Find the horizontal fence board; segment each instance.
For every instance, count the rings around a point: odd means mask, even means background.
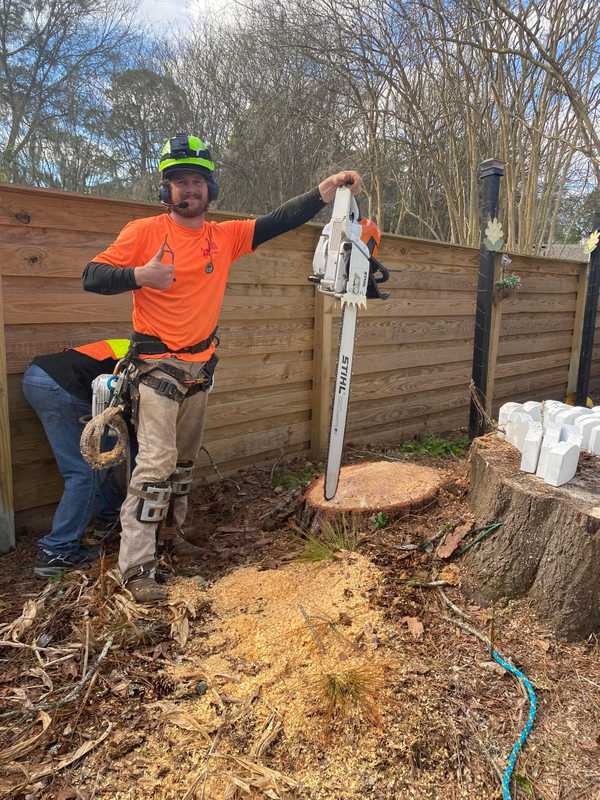
[[[516,313],[502,313],[502,335],[526,334],[536,335],[539,333],[561,331],[572,333],[574,321],[574,313],[557,313],[553,314],[541,313],[520,314]]]
[[[581,271],[585,269],[585,263],[542,257],[518,255],[511,254],[510,272],[519,273],[535,272],[542,275],[578,275]]]
[[[525,356],[517,360],[505,361],[496,365],[496,379],[543,371],[547,369],[561,368],[568,364],[570,356],[570,351],[560,351],[549,355],[544,354],[542,355],[538,354],[533,358]]]
[[[4,230],[0,227],[0,261],[3,275],[17,277],[73,278],[80,280],[85,265],[110,244],[111,239],[79,232],[62,232],[56,243],[48,242],[42,237],[43,245],[37,243],[41,229],[26,230],[14,237],[17,241],[13,243],[4,237]],[[292,253],[288,256],[266,253],[262,248],[254,254],[245,256],[234,263],[230,271],[229,280],[231,284],[280,285],[296,285],[310,288],[308,281],[307,261],[305,256]],[[35,231],[38,237],[27,236]]]
[[[501,336],[498,349],[500,362],[516,354],[522,354],[543,353],[547,351],[554,351],[560,349],[565,350],[571,346],[572,336],[570,332],[549,333],[541,332],[534,337],[527,335]]]
[[[468,402],[468,387],[466,386],[444,390],[426,391],[400,398],[396,397],[382,400],[353,402],[351,401],[348,414],[348,430],[350,434],[354,430],[363,428],[369,425],[390,425],[408,419],[442,411],[448,411]]]
[[[512,314],[516,313],[523,314],[530,313],[534,315],[553,312],[575,312],[576,302],[577,297],[576,293],[555,294],[545,293],[536,293],[522,294],[518,292],[503,301],[503,313]]]
[[[47,353],[59,352],[67,347],[73,347],[104,338],[129,338],[132,325],[128,322],[101,324],[65,323],[13,325],[5,325],[7,359],[8,374],[23,372],[35,356]],[[218,328],[221,342],[218,353],[220,358],[232,356],[255,355],[269,356],[276,353],[295,352],[299,349],[313,348],[313,328],[312,319],[244,321],[242,325],[227,320]]]
[[[497,417],[498,409],[503,403],[512,401],[525,402],[529,400],[541,401],[546,400],[555,399],[563,401],[565,397],[565,383],[560,383],[556,385],[543,385],[529,391],[524,391],[516,393],[514,391],[509,394],[504,394],[500,393],[495,399],[493,405],[493,412]]]
[[[80,281],[69,279],[54,279],[8,277],[3,277],[5,301],[5,320],[8,325],[12,324],[74,322],[101,322],[105,321],[122,322],[131,318],[131,293],[108,296],[82,291]],[[312,318],[314,314],[314,300],[311,294],[305,295],[297,292],[288,295],[274,290],[289,287],[274,287],[272,297],[260,291],[255,296],[249,291],[244,294],[226,294],[223,304],[221,318],[225,321],[288,318]]]
[[[515,377],[500,378],[496,380],[495,393],[497,397],[505,397],[513,395],[516,397],[529,392],[537,392],[545,386],[559,386],[564,385],[563,395],[566,394],[567,381],[568,375],[568,364],[561,368],[545,370]]]
[[[455,317],[475,315],[475,297],[463,295],[457,296],[453,295],[451,299],[445,298],[440,298],[440,293],[432,293],[429,298],[399,296],[387,301],[376,300],[368,303],[367,309],[360,312],[360,319],[379,317],[390,319],[397,317],[431,317],[450,316]]]
[[[382,347],[359,345],[355,352],[353,364],[353,374],[358,376],[389,370],[424,367],[461,362],[472,359],[473,346],[472,341],[466,340],[462,342],[450,342],[415,344],[408,343],[399,347],[395,345],[387,345]],[[337,356],[337,342],[333,351],[334,363]]]
[[[206,426],[207,431],[216,426],[222,426],[225,419],[228,426],[252,420],[273,418],[283,414],[306,411],[310,410],[312,397],[312,388],[309,383],[306,387],[302,383],[297,390],[294,386],[279,388],[269,387],[259,390],[245,392],[245,397],[237,397],[226,402],[217,394],[210,397]]]
[[[375,400],[390,397],[397,397],[401,403],[402,397],[421,391],[468,385],[471,375],[472,362],[464,362],[446,367],[439,366],[434,372],[425,367],[417,369],[413,369],[397,372],[372,373],[367,375],[359,375],[352,378],[352,401],[357,401],[370,399]]]
[[[412,318],[391,317],[363,318],[359,316],[357,338],[358,346],[364,346],[387,344],[402,345],[406,343],[463,340],[472,336],[474,328],[474,316],[448,318],[444,317]],[[339,324],[334,322],[334,341],[339,338]]]
[[[357,429],[352,431],[348,445],[350,448],[355,447],[360,452],[360,444],[381,446],[385,448],[392,448],[409,438],[428,433],[442,433],[455,432],[468,424],[469,406],[465,404],[452,412],[446,412],[434,413],[406,420],[391,426],[387,425],[375,426],[371,425],[363,429]]]

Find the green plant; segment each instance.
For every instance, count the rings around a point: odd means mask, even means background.
[[[271,483],[273,488],[281,487],[286,490],[291,490],[299,488],[304,488],[320,473],[316,465],[306,463],[302,468],[295,470],[283,469],[274,471]]]
[[[384,511],[380,511],[371,517],[371,521],[375,529],[380,529],[385,528],[389,521],[387,516]]]
[[[437,457],[443,457],[452,456],[459,457],[463,455],[468,448],[470,443],[467,436],[461,436],[451,440],[436,436],[432,434],[425,434],[424,436],[404,442],[396,449],[399,453],[422,455],[427,455]]]
[[[497,281],[495,285],[497,289],[501,289],[512,290],[520,288],[522,284],[520,276],[514,273],[506,273],[501,280]]]

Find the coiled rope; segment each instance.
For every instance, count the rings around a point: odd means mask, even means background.
[[[80,450],[83,458],[93,469],[100,470],[108,468],[125,461],[128,455],[129,445],[129,436],[127,426],[123,414],[123,408],[118,405],[108,407],[105,411],[94,417],[85,425],[80,438]],[[111,450],[102,451],[102,440],[107,428],[117,436],[114,446]]]

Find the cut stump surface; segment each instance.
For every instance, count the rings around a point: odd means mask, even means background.
[[[338,488],[335,498],[328,502],[324,497],[324,475],[317,478],[306,491],[302,521],[305,526],[316,529],[322,518],[332,519],[337,516],[366,517],[382,511],[390,520],[401,516],[409,510],[421,507],[434,500],[445,479],[444,473],[435,469],[403,462],[378,461],[348,465],[341,469]]]
[[[470,503],[478,525],[497,520],[504,524],[465,556],[467,575],[463,586],[475,599],[489,602],[504,597],[512,598],[526,595],[531,599],[539,614],[561,638],[578,639],[600,630],[600,459],[583,454],[575,479],[560,487],[552,487],[533,475],[520,472],[520,455],[517,450],[493,434],[474,440],[471,451]]]

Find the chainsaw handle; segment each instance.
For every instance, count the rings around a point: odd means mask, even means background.
[[[389,280],[389,270],[381,263],[375,257],[371,256],[369,260],[369,275],[366,295],[368,299],[378,299],[385,300],[390,297],[390,293],[381,291],[379,285]]]
[[[388,269],[372,255],[370,258],[370,271],[372,272],[375,283],[380,284],[388,281],[390,273]],[[380,277],[375,277],[376,273],[380,273]]]

